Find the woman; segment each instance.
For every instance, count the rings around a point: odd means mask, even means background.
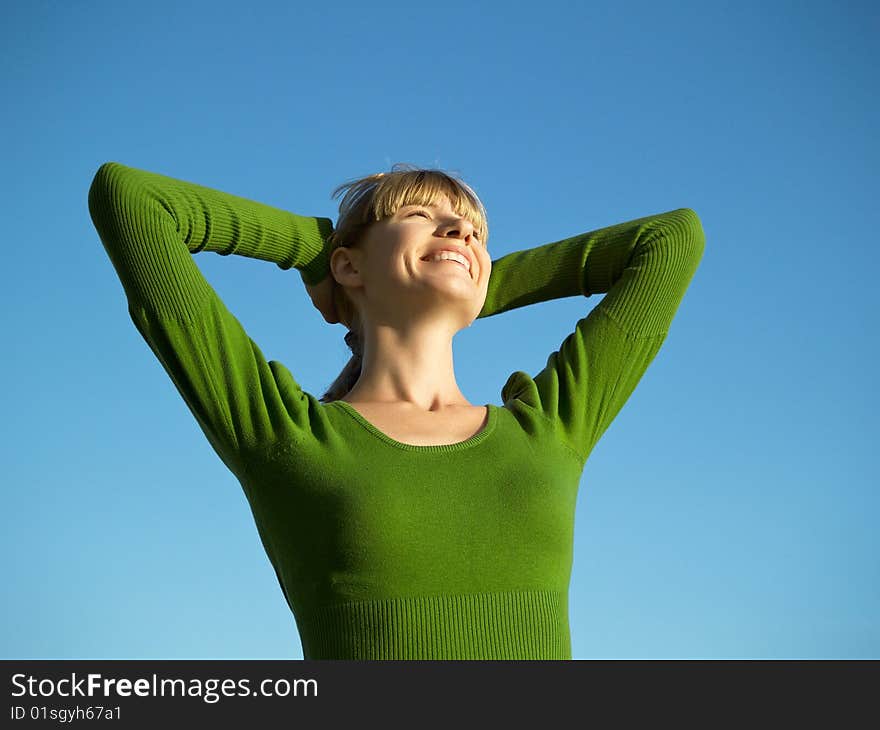
[[[586,460],[657,354],[701,258],[706,240],[698,216],[687,207],[641,218],[490,260],[484,207],[467,184],[441,171],[399,167],[346,184],[336,229],[328,218],[303,216],[181,180],[108,161],[98,169],[89,192],[89,212],[125,290],[132,321],[172,379],[217,454],[240,480],[262,541],[296,621],[305,659],[570,659],[568,607],[576,494]],[[283,363],[268,361],[202,275],[191,255],[203,251],[248,256],[296,268],[325,321],[346,323],[353,358],[321,399],[303,390]],[[514,370],[500,391],[503,405],[471,405],[458,388],[453,372],[452,337],[476,319],[550,299],[607,292],[534,376]]]

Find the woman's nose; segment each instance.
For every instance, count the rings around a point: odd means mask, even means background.
[[[458,238],[466,238],[473,236],[474,228],[473,224],[469,220],[462,218],[457,221],[449,225],[446,231],[447,236]]]

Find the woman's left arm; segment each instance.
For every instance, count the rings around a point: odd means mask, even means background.
[[[511,376],[503,392],[505,401],[517,398],[538,409],[557,426],[559,437],[584,460],[623,406],[660,348],[704,252],[705,236],[700,219],[691,208],[682,208],[602,228],[532,249],[511,253],[494,262],[486,299],[480,318],[534,303],[564,297],[608,292],[548,359],[546,367],[533,378],[518,370]]]

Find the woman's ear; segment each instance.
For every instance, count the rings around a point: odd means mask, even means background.
[[[351,248],[340,246],[332,252],[329,265],[331,274],[337,283],[346,286],[357,286],[361,283],[359,274],[360,258],[360,252]]]

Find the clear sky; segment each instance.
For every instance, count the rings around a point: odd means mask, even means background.
[[[871,231],[878,207],[878,6],[868,2],[449,2],[420,5],[409,2],[39,2],[5,3],[2,29],[2,200],[6,227],[0,313],[3,319],[2,551],[4,594],[0,635],[2,658],[302,658],[299,637],[237,481],[215,454],[185,404],[128,317],[124,292],[87,213],[87,190],[99,165],[110,160],[220,189],[305,215],[337,217],[336,184],[403,161],[455,171],[477,190],[489,210],[493,258],[634,218],[687,206],[699,213],[707,239],[704,257],[656,360],[586,463],[578,498],[570,615],[574,658],[880,658],[880,541],[878,537],[877,242]],[[205,275],[268,358],[283,362],[306,390],[319,396],[347,361],[343,325],[327,325],[312,306],[297,273],[258,260],[204,253],[195,257]],[[471,403],[501,403],[500,388],[514,369],[536,373],[601,295],[544,302],[480,321],[455,337],[457,381]]]

